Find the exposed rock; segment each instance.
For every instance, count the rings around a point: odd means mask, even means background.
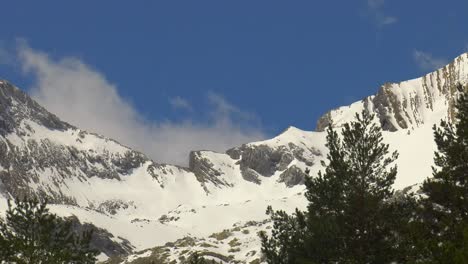
[[[241,169],[244,167],[252,169],[261,175],[268,177],[274,174],[277,168],[278,163],[280,163],[282,157],[282,153],[280,151],[276,151],[269,147],[265,145],[261,145],[257,146],[247,146],[242,149],[242,157],[240,163]]]
[[[282,171],[288,168],[288,167],[294,159],[303,162],[308,166],[312,166],[314,163],[314,156],[321,155],[320,151],[312,148],[308,148],[300,147],[290,142],[287,146],[280,146],[276,148],[273,148],[266,145],[246,145],[228,150],[227,153],[234,159],[238,159],[238,163],[240,166],[242,176],[245,180],[259,184],[261,183],[261,176],[265,177],[269,177],[278,171]],[[307,149],[308,154],[304,153]]]
[[[233,148],[226,151],[226,154],[229,155],[232,159],[236,160],[240,159],[242,151],[241,152],[240,148],[235,147],[237,148]]]
[[[224,173],[220,171],[215,169],[214,170],[214,165],[206,158],[204,158],[200,151],[192,151],[189,156],[189,170],[193,172],[197,179],[203,186],[208,193],[205,183],[212,182],[216,186],[230,186],[230,184],[218,177]]]
[[[304,184],[305,178],[308,175],[296,166],[293,165],[286,170],[282,173],[281,173],[278,181],[280,182],[284,182],[287,187],[292,187],[296,185],[303,184]]]
[[[0,165],[8,170],[0,171],[0,179],[3,183],[5,190],[12,196],[18,197],[29,196],[38,196],[42,198],[48,197],[49,200],[54,203],[75,204],[73,197],[67,197],[59,191],[64,184],[64,180],[68,178],[75,178],[76,180],[83,181],[90,177],[97,177],[105,179],[115,179],[119,180],[122,176],[128,174],[135,168],[141,166],[143,162],[149,160],[141,154],[129,150],[123,155],[108,152],[96,153],[92,151],[80,150],[74,147],[57,144],[47,139],[38,141],[34,139],[28,139],[24,145],[15,145],[5,138],[0,144]],[[30,183],[34,183],[38,185],[34,190],[30,188]],[[51,176],[47,179],[43,177],[46,170]],[[48,184],[39,184],[46,180]]]
[[[165,245],[132,253],[134,254],[126,257],[114,257],[105,262],[106,264],[129,263],[127,264],[148,263],[159,263],[163,264],[182,263],[189,263],[192,256],[196,254],[200,257],[204,257],[208,259],[213,259],[215,263],[249,263],[262,263],[264,260],[259,248],[251,249],[253,239],[258,239],[257,232],[264,229],[266,225],[271,223],[270,218],[260,222],[250,221],[243,223],[235,223],[232,228],[223,230],[204,238],[192,237],[188,236],[177,240],[173,242],[167,242]],[[239,250],[248,252],[241,256],[244,260],[240,260],[233,255],[227,253],[237,253]],[[245,236],[250,233],[252,236]]]
[[[134,151],[127,151],[122,158],[112,160],[113,164],[117,167],[117,172],[121,174],[127,174],[132,170],[139,167],[145,162],[149,159],[144,156],[144,155],[138,152]]]
[[[331,111],[330,111],[326,113],[319,118],[316,125],[316,131],[321,132],[325,131],[327,127],[331,124],[333,125],[333,121],[331,115]]]
[[[62,121],[42,107],[22,91],[5,81],[0,81],[0,169],[0,180],[2,187],[2,192],[11,197],[37,196],[41,199],[48,198],[49,202],[65,204],[77,205],[75,198],[61,192],[66,187],[67,179],[84,182],[91,177],[119,180],[147,162],[153,163],[143,154],[125,147],[115,141],[96,134],[80,130],[69,124]],[[100,150],[75,147],[88,140],[109,143],[119,147],[121,152],[112,152],[106,149]],[[47,137],[47,133],[60,133],[67,138],[68,145],[61,143]],[[37,137],[35,129],[47,130],[46,135],[41,131]]]
[[[133,252],[134,247],[130,243],[130,242],[122,238],[116,238],[110,233],[106,230],[95,226],[89,223],[81,223],[76,216],[72,216],[67,218],[72,224],[72,228],[75,232],[80,233],[86,230],[92,230],[93,232],[91,242],[91,247],[99,251],[104,253],[108,256],[111,257],[127,255]],[[121,242],[115,242],[119,240]]]
[[[290,150],[291,150],[294,157],[295,158],[300,161],[305,163],[308,166],[313,166],[314,164],[315,159],[312,157],[317,156],[321,156],[322,154],[320,151],[312,147],[303,148],[299,147],[292,143],[288,144]],[[311,157],[310,155],[306,156],[305,152],[306,150],[313,156]]]
[[[119,210],[124,210],[130,208],[136,208],[136,207],[133,202],[125,201],[117,199],[113,199],[115,200],[108,200],[102,203],[97,206],[96,210],[100,212],[112,215],[116,215]]]
[[[377,94],[366,98],[362,100],[363,110],[375,114],[380,123],[383,130],[392,131],[415,128],[425,123],[425,117],[435,110],[434,107],[437,103],[443,103],[447,108],[446,116],[448,120],[452,120],[454,116],[454,104],[456,100],[458,91],[456,87],[461,84],[465,89],[468,89],[468,54],[465,53],[446,66],[438,70],[428,74],[420,78],[408,81],[396,83],[386,83],[381,86]],[[327,113],[319,118],[316,127],[316,131],[324,131],[329,124],[336,126],[341,126],[340,120],[333,120],[333,116],[340,116],[347,111],[354,111],[347,107],[340,107]]]
[[[261,185],[262,177],[270,177],[281,171],[279,180],[289,187],[304,183],[305,174],[299,167],[314,165],[315,159],[322,154],[308,145],[312,140],[321,136],[293,133],[285,137],[270,140],[266,143],[252,143],[228,150],[226,153],[231,159],[224,155],[216,156],[197,151],[190,154],[189,169],[154,163],[144,155],[125,147],[114,141],[101,136],[83,131],[63,122],[40,106],[24,93],[6,82],[0,82],[0,192],[8,197],[37,196],[58,204],[96,203],[87,205],[95,210],[112,215],[134,206],[130,201],[111,200],[93,200],[93,196],[85,197],[69,191],[77,186],[85,188],[95,182],[108,182],[119,191],[120,181],[125,182],[127,177],[137,171],[136,177],[143,175],[146,171],[163,188],[173,180],[183,178],[181,182],[187,182],[185,176],[190,177],[194,175],[208,193],[208,187],[230,187],[232,178],[236,182],[239,171],[244,179]],[[330,124],[338,126],[350,120],[354,111],[364,110],[375,114],[383,129],[389,131],[414,128],[424,123],[426,117],[430,117],[433,110],[446,111],[449,120],[454,114],[453,105],[457,94],[456,85],[459,81],[467,88],[468,77],[467,64],[468,56],[465,54],[446,67],[423,77],[408,82],[384,84],[376,95],[368,97],[352,106],[330,111],[317,122],[317,130],[322,131]],[[178,214],[170,212],[159,219],[160,223],[173,224],[180,219]],[[161,247],[151,253],[159,260],[168,257],[167,250],[177,250],[173,248]],[[131,223],[149,223],[159,217],[159,215],[149,219],[134,218]],[[186,258],[188,253],[179,252],[181,258]],[[167,195],[173,201],[179,197]],[[206,242],[195,241],[196,246]],[[174,264],[183,262],[171,259]],[[466,61],[461,66],[460,58]],[[166,195],[155,195],[166,199]],[[224,240],[208,242],[220,242],[220,247]],[[256,261],[257,256],[248,261]],[[295,166],[296,162],[302,164]],[[88,206],[81,204],[82,208]]]
[[[163,215],[157,220],[161,223],[164,224],[166,224],[170,222],[178,221],[181,218],[177,216],[173,216]]]
[[[67,123],[62,121],[57,117],[46,110],[36,102],[29,97],[28,95],[5,80],[0,81],[0,135],[4,136],[8,134],[16,131],[16,129],[24,119],[29,119],[50,129],[57,130],[65,130],[73,127]]]
[[[262,183],[261,182],[260,178],[258,173],[252,169],[247,167],[241,167],[241,174],[244,180],[258,184]]]

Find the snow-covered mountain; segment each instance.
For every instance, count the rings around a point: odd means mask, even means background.
[[[313,176],[321,169],[320,161],[326,156],[324,128],[329,124],[338,127],[353,118],[355,114],[364,110],[376,114],[376,121],[383,127],[385,140],[401,154],[398,163],[399,173],[394,187],[399,189],[418,183],[432,174],[430,168],[435,148],[432,137],[432,126],[444,118],[450,120],[453,116],[453,106],[457,91],[455,87],[459,83],[468,88],[468,53],[465,53],[443,68],[417,79],[383,85],[377,93],[351,105],[332,110],[319,119],[316,131],[305,131],[291,127],[273,139],[245,144],[222,153],[207,151],[193,151],[189,156],[189,168],[156,163],[146,156],[106,137],[81,130],[59,119],[38,104],[26,94],[6,81],[0,81],[0,212],[5,210],[7,197],[33,195],[48,198],[53,204],[51,210],[63,216],[75,215],[81,222],[91,223],[107,233],[110,240],[129,251],[128,243],[132,245],[135,255],[113,259],[113,263],[130,262],[139,258],[156,258],[178,262],[195,250],[204,251],[213,258],[229,262],[235,260],[244,263],[260,263],[259,242],[256,232],[269,226],[265,213],[267,205],[288,211],[305,207],[306,202],[303,196],[305,169],[309,168]],[[108,249],[107,255],[114,255]]]

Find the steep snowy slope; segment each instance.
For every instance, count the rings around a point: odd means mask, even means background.
[[[468,53],[464,53],[458,57],[452,62],[444,67],[426,75],[420,78],[398,83],[387,83],[382,86],[377,94],[368,97],[351,105],[338,108],[329,112],[319,119],[317,123],[317,131],[324,131],[327,125],[331,123],[338,126],[346,122],[356,114],[364,109],[368,111],[376,114],[384,130],[393,131],[404,129],[413,129],[428,124],[438,123],[441,117],[447,118],[450,120],[453,116],[453,105],[456,97],[454,96],[457,92],[455,86],[459,83],[466,85],[468,81]]]
[[[421,78],[399,83],[383,85],[377,94],[349,106],[330,111],[319,120],[316,132],[310,132],[291,127],[276,137],[265,141],[250,143],[219,153],[208,151],[195,151],[189,154],[189,168],[159,164],[113,140],[81,130],[60,120],[39,105],[17,88],[5,81],[0,81],[0,205],[0,211],[4,212],[7,197],[30,195],[48,198],[54,203],[51,210],[63,216],[76,215],[81,222],[88,222],[113,234],[113,240],[121,244],[128,240],[137,251],[167,243],[188,236],[194,239],[187,247],[185,253],[198,249],[205,240],[219,243],[209,251],[249,263],[259,258],[259,242],[255,232],[243,233],[239,231],[230,231],[244,244],[232,247],[227,240],[207,239],[211,234],[245,225],[250,221],[256,221],[255,231],[268,227],[265,212],[267,205],[288,211],[305,207],[306,202],[303,196],[305,169],[309,167],[311,176],[321,169],[320,161],[326,157],[324,128],[330,123],[337,127],[353,118],[355,113],[365,110],[376,114],[376,120],[384,129],[384,139],[401,154],[398,162],[399,174],[395,184],[395,188],[403,188],[420,182],[431,174],[432,155],[435,148],[432,138],[432,125],[444,118],[450,120],[453,115],[453,103],[456,97],[456,84],[460,83],[466,87],[468,82],[468,54],[463,54],[445,67]],[[164,250],[171,250],[170,259],[177,260],[182,252],[169,244]],[[151,258],[149,251],[139,253]],[[138,257],[132,256],[129,261]]]
[[[456,87],[458,83],[468,89],[468,53],[465,53],[443,68],[419,78],[399,83],[388,83],[382,86],[377,94],[350,105],[333,110],[323,116],[317,123],[317,132],[306,132],[292,127],[277,137],[266,141],[251,143],[229,150],[224,154],[219,154],[202,152],[192,153],[192,159],[204,159],[204,174],[195,170],[195,174],[203,176],[212,185],[211,190],[221,189],[226,194],[230,189],[233,193],[240,178],[259,185],[256,192],[257,212],[265,208],[260,201],[264,199],[275,208],[290,211],[297,207],[305,208],[306,203],[302,193],[303,170],[310,167],[312,176],[320,169],[319,162],[326,155],[324,130],[329,123],[338,128],[344,123],[352,120],[355,114],[364,110],[376,114],[376,122],[382,126],[384,139],[391,147],[399,152],[398,168],[399,172],[395,185],[396,190],[420,183],[431,174],[431,165],[433,161],[433,154],[436,148],[433,139],[432,125],[439,123],[441,119],[452,120],[453,114],[453,106],[457,93]],[[135,260],[145,260],[163,259],[168,262],[172,260],[177,263],[186,258],[193,252],[200,251],[207,257],[228,263],[236,260],[242,263],[261,263],[260,242],[255,231],[241,232],[247,226],[255,226],[255,230],[269,230],[272,224],[264,220],[265,216],[235,211],[248,217],[221,232],[227,236],[222,240],[215,239],[218,233],[207,236],[186,238],[163,246],[142,251],[119,261],[132,264]],[[273,188],[279,182],[285,183],[292,192],[282,198],[275,198],[277,190],[269,191],[270,199],[264,196],[263,190]],[[230,170],[223,170],[217,166],[228,163]],[[256,220],[255,224],[247,220]],[[227,153],[231,159],[226,158]]]
[[[150,160],[143,154],[132,150],[111,139],[84,131],[62,121],[42,107],[17,88],[5,81],[0,81],[0,195],[0,210],[4,213],[7,198],[36,195],[43,198],[48,198],[53,204],[51,210],[65,216],[75,215],[83,222],[89,222],[112,233],[118,242],[128,240],[137,250],[180,238],[188,234],[203,236],[245,219],[264,219],[264,209],[269,203],[269,199],[277,199],[295,194],[296,190],[285,187],[284,183],[277,182],[279,174],[264,179],[261,185],[244,179],[239,164],[227,154],[214,153],[209,151],[193,152],[191,156],[190,169],[169,165],[158,164]],[[214,223],[209,222],[220,213],[224,216]],[[289,158],[285,168],[294,162]]]
[[[0,148],[1,153],[0,162],[1,167],[0,177],[2,184],[2,193],[6,195],[18,196],[31,195],[47,196],[52,202],[93,208],[106,211],[111,209],[113,199],[117,200],[124,194],[128,197],[137,196],[131,192],[138,192],[138,198],[144,195],[144,189],[152,193],[159,190],[168,189],[177,181],[178,188],[191,185],[185,183],[194,177],[183,177],[190,173],[185,169],[173,166],[156,164],[140,153],[132,150],[110,139],[78,129],[60,120],[40,106],[24,93],[3,80],[0,84]],[[129,187],[133,184],[137,185],[125,194],[123,186]],[[190,192],[195,192],[200,187],[194,184]],[[144,180],[152,184],[149,186],[144,185]],[[106,184],[106,188],[102,188],[99,184]]]

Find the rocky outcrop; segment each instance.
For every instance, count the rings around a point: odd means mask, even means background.
[[[75,198],[62,191],[67,188],[67,180],[86,182],[91,177],[120,180],[137,168],[148,162],[152,163],[146,156],[123,146],[115,141],[96,134],[86,132],[60,120],[38,104],[22,91],[5,81],[0,81],[0,179],[3,195],[13,197],[36,196],[40,198],[47,198],[52,203],[77,205]]]
[[[244,180],[255,183],[256,184],[261,184],[261,182],[260,175],[254,170],[250,168],[243,166],[245,167],[241,167],[241,174]]]
[[[326,113],[320,117],[319,118],[317,121],[316,126],[316,131],[321,132],[325,131],[329,125],[332,125],[333,127],[333,120],[331,114],[331,113],[333,110]]]
[[[207,188],[205,183],[210,182],[217,186],[231,186],[231,185],[219,177],[225,173],[214,168],[214,164],[208,159],[203,156],[201,151],[192,151],[189,156],[189,171],[193,172],[198,181],[202,184],[206,192],[210,192]]]
[[[57,117],[46,110],[36,102],[29,97],[28,95],[5,80],[0,80],[0,135],[4,136],[10,133],[17,132],[16,128],[20,125],[23,120],[28,119],[50,129],[59,130],[65,130],[73,127],[67,123],[62,121]]]
[[[288,169],[292,161],[296,160],[302,162],[307,166],[314,166],[315,156],[321,156],[321,152],[312,147],[298,146],[291,142],[286,145],[272,147],[266,144],[250,144],[228,150],[226,153],[239,164],[242,176],[245,180],[259,184],[261,183],[261,177],[270,177],[279,171],[288,170],[283,173],[284,182],[289,186],[291,186],[304,183],[297,177],[301,177],[294,168],[298,168],[296,167]]]
[[[318,149],[324,149],[324,133],[316,133],[290,128],[277,137],[265,141],[246,144],[229,150],[224,154],[205,151],[195,151],[189,154],[189,168],[158,164],[150,160],[143,154],[126,147],[111,139],[81,130],[61,120],[43,108],[25,94],[7,82],[0,80],[0,195],[7,197],[37,196],[49,199],[50,203],[77,205],[82,208],[93,209],[93,213],[109,220],[125,214],[141,213],[127,224],[145,226],[159,218],[158,227],[162,224],[176,228],[182,216],[174,215],[161,216],[156,209],[148,215],[138,207],[149,202],[154,209],[161,205],[190,203],[194,196],[210,193],[214,185],[220,189],[233,187],[243,180],[260,185],[267,180],[277,180],[289,187],[304,183],[306,173],[302,169],[313,166],[324,156]],[[391,131],[414,128],[423,124],[436,113],[444,113],[449,120],[453,115],[453,106],[457,93],[456,84],[461,83],[467,90],[468,76],[468,54],[464,54],[449,65],[421,78],[405,82],[384,84],[376,94],[352,105],[328,112],[318,121],[317,130],[322,131],[330,124],[337,127],[352,119],[354,114],[364,110],[373,113],[384,130]],[[96,247],[109,255],[122,253],[132,249],[124,240],[112,236],[104,230],[97,230],[104,234],[97,239]],[[114,241],[123,241],[124,246],[113,245]],[[235,246],[230,253],[236,253],[239,247]],[[259,261],[256,256],[248,261]],[[179,246],[189,241],[184,239]],[[242,256],[252,253],[245,251]],[[185,191],[189,195],[179,195]],[[116,226],[108,225],[110,230]],[[219,197],[223,195],[220,190]]]
[[[321,156],[320,152],[312,147],[303,145],[299,146],[291,142],[284,145],[273,145],[267,142],[256,144],[247,144],[227,150],[226,154],[222,154],[205,151],[194,151],[190,153],[189,170],[194,173],[197,179],[207,191],[206,183],[211,183],[218,187],[232,187],[231,174],[225,175],[226,171],[239,171],[244,180],[250,182],[261,185],[263,177],[270,177],[281,171],[287,170],[293,161],[303,162],[305,166],[313,166],[316,156]],[[297,184],[293,181],[287,181],[291,184]],[[302,182],[298,180],[298,185]]]
[[[71,216],[66,219],[72,223],[72,227],[73,231],[79,234],[85,231],[93,230],[92,236],[90,244],[92,248],[107,255],[109,257],[123,256],[132,253],[134,248],[128,240],[119,237],[117,238],[106,230],[95,226],[89,223],[81,223],[76,216]]]
[[[99,204],[96,208],[92,208],[99,212],[106,214],[113,215],[117,214],[119,211],[129,209],[129,208],[136,209],[134,202],[130,201],[126,201],[119,199],[111,199],[113,200],[108,200]]]
[[[287,167],[289,163],[293,160],[293,156],[288,152],[283,149],[274,149],[266,145],[261,145],[257,146],[245,146],[241,147],[242,157],[239,162],[242,171],[245,168],[249,168],[253,170],[259,174],[263,176],[268,177],[272,176],[277,170],[281,170]]]
[[[200,257],[210,259],[208,263],[264,263],[264,257],[261,252],[259,240],[258,231],[271,227],[271,221],[269,219],[262,221],[249,221],[242,223],[237,223],[232,227],[210,235],[206,237],[196,237],[188,236],[166,244],[136,252],[129,256],[123,257],[121,256],[113,257],[103,263],[110,264],[127,263],[131,264],[148,263],[159,263],[163,264],[178,263],[183,264],[194,263],[191,258],[195,253]],[[258,240],[258,243],[253,242]]]
[[[280,174],[279,181],[280,182],[284,182],[287,187],[292,187],[296,185],[303,184],[304,184],[307,173],[303,172],[301,169],[296,166],[293,165]]]
[[[442,68],[417,79],[396,83],[387,83],[381,86],[377,94],[366,98],[360,102],[354,103],[355,107],[342,107],[331,111],[322,116],[317,122],[316,131],[324,131],[329,124],[336,126],[342,125],[342,116],[351,116],[355,112],[366,111],[375,114],[380,123],[383,130],[390,131],[395,131],[401,129],[409,129],[419,127],[427,121],[428,116],[431,116],[433,112],[444,111],[448,120],[453,119],[454,103],[458,93],[457,86],[460,85],[468,90],[468,53],[465,53],[455,59],[453,62]]]
[[[4,168],[9,168],[0,172],[0,178],[6,191],[12,196],[19,197],[35,195],[48,197],[51,202],[56,203],[75,204],[73,197],[68,197],[60,192],[61,187],[65,184],[65,179],[75,178],[75,180],[84,181],[90,177],[98,177],[104,179],[119,179],[128,174],[134,169],[139,167],[145,162],[149,160],[141,154],[129,150],[123,154],[107,152],[97,153],[92,150],[80,150],[75,147],[56,144],[48,139],[28,139],[24,144],[16,145],[6,138],[2,142],[0,139],[0,165]],[[47,173],[51,177],[46,177]],[[34,189],[32,185],[36,186]]]

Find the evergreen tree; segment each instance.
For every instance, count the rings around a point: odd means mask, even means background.
[[[310,178],[306,181],[307,191],[306,196],[309,202],[307,218],[308,229],[312,230],[306,241],[308,248],[312,249],[311,255],[320,263],[326,263],[335,261],[347,263],[389,263],[398,259],[398,252],[394,230],[402,217],[399,205],[392,201],[394,192],[392,188],[397,172],[396,166],[390,167],[397,158],[397,152],[390,154],[388,144],[384,144],[380,128],[373,121],[373,117],[365,112],[361,115],[356,115],[356,120],[344,125],[341,139],[331,126],[328,128],[327,145],[329,152],[327,157],[328,163],[324,174],[320,172],[317,178]]]
[[[438,263],[468,263],[468,138],[468,92],[459,84],[458,89],[460,96],[455,106],[455,119],[453,123],[442,121],[439,127],[434,127],[434,133],[437,150],[434,160],[436,167],[433,168],[433,177],[426,180],[421,188],[425,198],[421,201],[423,209],[421,215],[424,228],[418,231],[420,235],[419,239],[426,242],[419,248],[421,254],[424,259]]]
[[[201,256],[200,255],[198,252],[194,252],[189,258],[187,262],[187,264],[219,264],[222,262],[217,262],[214,260],[208,260]]]
[[[295,214],[289,215],[283,211],[274,211],[271,206],[268,206],[266,214],[269,215],[273,223],[271,238],[263,231],[259,232],[262,244],[262,252],[270,264],[281,264],[298,263],[304,260],[303,257],[305,251],[304,246],[304,241],[306,229],[304,214],[300,211],[296,209]]]
[[[35,199],[26,199],[22,200],[16,199],[14,207],[9,200],[5,219],[0,221],[0,262],[15,263],[49,263],[53,264],[58,263],[95,263],[97,252],[91,249],[89,244],[91,239],[91,231],[75,234],[72,230],[71,222],[65,220],[49,212],[46,202],[40,202]]]
[[[270,264],[291,263],[389,263],[393,261],[404,261],[400,228],[408,219],[412,202],[401,202],[393,197],[394,193],[392,188],[397,172],[396,166],[391,167],[398,155],[396,152],[390,153],[388,144],[384,144],[380,128],[373,121],[373,116],[363,112],[361,115],[357,114],[355,120],[345,125],[340,136],[330,125],[327,131],[327,145],[328,151],[325,173],[320,172],[315,178],[307,177],[306,184],[307,189],[306,196],[309,204],[306,212],[297,211],[292,217],[283,212],[269,212],[274,224],[271,238],[262,233],[262,251]]]

